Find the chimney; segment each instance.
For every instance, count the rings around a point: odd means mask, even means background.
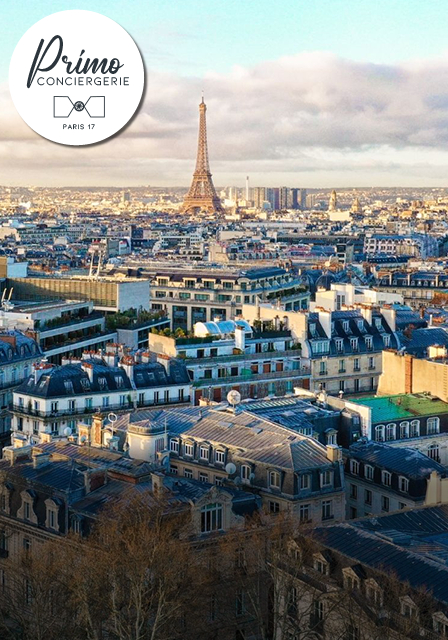
[[[0,334],[0,341],[10,344],[15,350],[16,346],[16,335],[12,333],[4,333]]]
[[[29,460],[31,455],[32,447],[31,445],[26,445],[21,447],[15,448],[12,446],[8,446],[4,447],[2,451],[2,455],[3,459],[8,460],[12,467],[18,460]]]
[[[151,362],[151,353],[147,351],[145,351],[141,353],[141,362],[143,363],[147,363]]]
[[[152,472],[151,475],[153,493],[161,493],[164,489],[165,481],[165,477],[163,473],[159,472]]]
[[[36,453],[33,451],[32,457],[33,463],[33,467],[34,469],[39,468],[41,468],[49,464],[50,460],[50,454],[46,453]]]
[[[404,384],[404,393],[412,393],[413,385],[413,356],[405,353],[404,360],[405,373]]]
[[[165,355],[165,354],[161,353],[157,354],[157,363],[162,364],[164,367],[168,375],[169,375],[169,367],[171,359],[170,356]]]
[[[87,494],[105,485],[107,480],[106,473],[105,469],[90,469],[83,472],[84,478],[84,483],[85,493]]]
[[[335,445],[326,445],[326,451],[327,459],[331,462],[337,462],[342,460],[342,452],[339,446]]]
[[[121,365],[122,367],[125,371],[132,384],[134,381],[134,371],[135,361],[133,357],[134,356],[124,355],[121,361]]]
[[[327,337],[327,338],[331,338],[331,326],[332,316],[331,311],[321,310],[319,310],[318,313],[319,321]]]
[[[34,364],[34,380],[35,384],[37,384],[43,374],[47,372],[52,369],[54,365],[50,364],[44,360],[40,363],[36,364]]]
[[[89,363],[85,362],[82,362],[82,370],[87,373],[89,380],[92,384],[93,380],[93,365]]]
[[[235,347],[239,349],[244,353],[245,349],[245,330],[243,327],[237,326],[235,328]]]
[[[102,436],[103,422],[103,418],[101,414],[95,414],[93,417],[91,429],[91,445],[95,447],[102,447]]]

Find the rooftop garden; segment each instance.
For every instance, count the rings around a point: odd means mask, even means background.
[[[106,325],[109,330],[132,328],[135,328],[146,323],[154,321],[154,322],[162,320],[167,317],[165,311],[153,311],[139,310],[132,308],[120,313],[111,314],[106,317]]]

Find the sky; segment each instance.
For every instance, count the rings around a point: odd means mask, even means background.
[[[216,186],[241,185],[249,174],[252,186],[344,187],[397,186],[448,186],[448,0],[70,0],[0,0],[0,184],[52,186],[130,186],[135,185],[188,186],[194,166],[197,135],[198,104],[203,90],[208,108],[209,153]],[[76,148],[51,143],[34,133],[19,117],[8,94],[8,66],[15,45],[26,30],[39,19],[63,9],[87,9],[101,13],[117,21],[132,35],[143,55],[147,71],[146,99],[131,125],[118,136],[101,144]]]

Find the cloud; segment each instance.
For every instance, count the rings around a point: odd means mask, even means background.
[[[203,88],[207,103],[210,156],[217,185],[241,183],[247,172],[251,174],[253,184],[301,183],[310,186],[340,184],[353,185],[386,184],[445,184],[448,164],[448,57],[387,66],[348,61],[326,52],[304,52],[250,67],[242,64],[225,74],[209,73],[200,78],[148,71],[145,102],[130,126],[114,139],[96,146],[75,148],[53,144],[41,138],[25,125],[15,111],[6,85],[0,87],[0,172],[2,184],[40,184],[44,185],[81,184],[188,184],[193,170],[197,139],[198,102]]]

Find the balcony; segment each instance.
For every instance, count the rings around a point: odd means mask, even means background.
[[[310,375],[310,369],[306,367],[301,367],[300,369],[285,371],[263,372],[263,373],[234,376],[224,376],[220,378],[203,378],[194,382],[193,387],[215,386],[219,385],[222,386],[239,383],[250,383],[253,381],[265,381],[281,379],[295,378],[299,379]]]
[[[169,405],[182,404],[190,403],[190,396],[185,396],[182,400],[178,399],[171,399],[167,402],[161,399],[159,402],[153,402],[145,401],[141,402],[133,399],[123,404],[110,404],[106,406],[100,405],[89,407],[82,407],[68,408],[63,410],[51,411],[42,411],[19,405],[13,405],[12,412],[22,415],[44,418],[58,418],[63,417],[89,415],[95,413],[107,413],[113,411],[130,411],[137,407],[161,407]]]
[[[184,362],[188,365],[195,365],[202,364],[205,366],[210,365],[244,361],[249,363],[258,360],[267,360],[281,358],[300,358],[301,351],[297,349],[293,350],[266,351],[259,353],[245,353],[233,355],[227,355],[211,357],[195,358],[186,357]]]

